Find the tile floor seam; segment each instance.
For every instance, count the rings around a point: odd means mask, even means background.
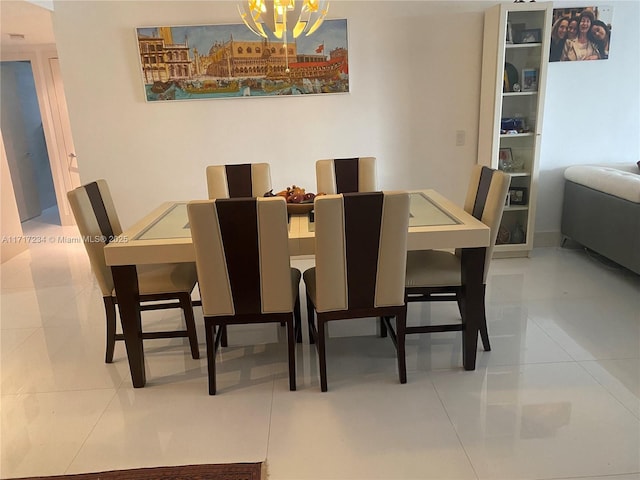
[[[457,439],[460,446],[464,452],[466,458],[475,476],[476,480],[480,479],[479,475],[462,440],[460,436],[457,428],[452,420],[448,410],[445,405],[440,393],[430,374],[428,377],[431,384],[437,397],[448,420],[455,433]]]
[[[612,398],[627,411],[640,422],[640,420],[640,416],[627,407],[611,390],[610,388],[605,385],[585,367],[582,363],[578,361],[577,364],[599,385],[606,391],[608,395]],[[639,428],[640,426],[639,422]]]
[[[628,355],[619,356],[603,357],[593,358],[589,360],[579,359],[572,355],[570,351],[563,347],[563,345],[556,340],[547,330],[547,329],[534,318],[527,317],[527,320],[533,322],[542,332],[545,335],[556,345],[571,358],[573,362],[597,361],[608,360],[633,360],[640,359],[640,349],[638,355],[626,356]],[[550,362],[553,363],[563,363],[561,362]],[[548,362],[539,362],[542,363],[550,363]]]
[[[2,348],[0,348],[0,352],[4,355],[11,354],[25,343],[40,330],[44,328],[42,327],[36,327],[16,328],[12,328],[0,329],[0,333],[3,330],[28,330],[32,328],[35,330],[25,337],[21,342],[14,346],[10,350],[6,351]]]
[[[271,399],[269,413],[269,418],[266,443],[265,454],[264,462],[266,463],[269,456],[269,450],[271,438],[271,433],[273,414],[274,401],[275,393],[276,380],[275,375],[273,377],[271,393]]]
[[[70,461],[64,471],[64,474],[68,474],[71,467],[78,456],[80,452],[84,447],[87,441],[91,435],[110,406],[113,400],[117,397],[119,389],[121,388],[122,383],[119,387],[114,389],[113,396],[109,400],[101,413],[96,419],[95,423],[88,432],[81,444],[78,448]]]
[[[527,321],[530,321],[534,323],[548,339],[567,355],[574,363],[579,361],[560,343],[548,332],[546,328],[542,325],[534,318],[527,316]],[[557,362],[558,364],[563,362]],[[557,363],[555,362],[551,362],[552,363]],[[571,361],[566,361],[569,362]]]

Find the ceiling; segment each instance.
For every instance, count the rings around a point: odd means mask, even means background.
[[[4,46],[18,47],[24,45],[47,44],[54,44],[55,40],[52,22],[52,2],[31,2],[24,0],[0,0],[0,45]],[[11,35],[24,35],[24,38],[16,38]]]

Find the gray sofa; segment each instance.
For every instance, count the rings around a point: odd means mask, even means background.
[[[568,167],[564,172],[565,186],[561,228],[561,233],[566,237],[571,239],[640,275],[640,168],[634,164],[629,164],[585,165]]]

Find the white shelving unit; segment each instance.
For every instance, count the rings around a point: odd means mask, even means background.
[[[495,257],[528,256],[533,247],[537,193],[539,155],[548,60],[552,12],[552,3],[509,3],[496,5],[485,12],[478,155],[479,163],[508,172],[511,176],[511,186],[516,204],[508,203],[504,211],[499,239],[494,252]],[[501,129],[502,121],[505,117],[525,121],[515,130],[508,133]],[[523,70],[535,70],[538,84],[530,84],[523,79]],[[512,162],[499,161],[501,149],[510,149]],[[523,29],[534,35],[534,43],[521,43]],[[508,69],[517,71],[518,81],[514,82],[506,73],[508,64],[512,65]]]

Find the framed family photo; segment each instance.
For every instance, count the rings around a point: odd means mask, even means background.
[[[613,7],[600,5],[590,6],[570,6],[553,9],[552,26],[550,33],[550,47],[549,62],[557,62],[593,60],[604,60],[609,58],[612,31]]]

